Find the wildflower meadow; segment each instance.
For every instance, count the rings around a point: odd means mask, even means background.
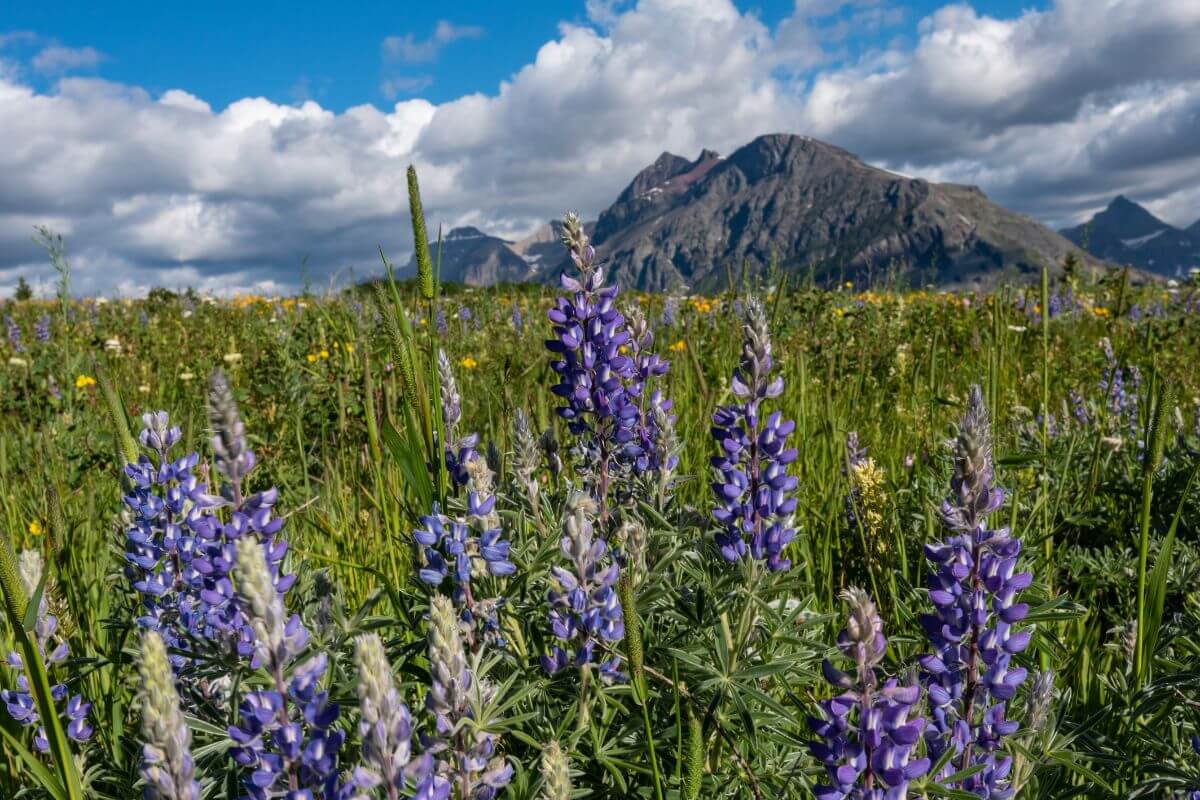
[[[1200,283],[1138,284],[1123,270],[1099,278],[1051,264],[1034,283],[981,293],[845,283],[819,287],[801,271],[750,277],[732,264],[724,291],[706,296],[627,293],[609,279],[574,214],[561,227],[569,265],[555,283],[475,289],[441,284],[410,172],[418,273],[336,293],[220,299],[156,289],[142,300],[72,298],[66,243],[51,253],[63,279],[57,300],[6,301],[0,393],[0,578],[5,608],[0,630],[0,798],[567,800],[571,798],[1200,798]]]

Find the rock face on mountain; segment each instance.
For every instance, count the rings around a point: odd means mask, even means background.
[[[476,286],[483,286],[506,282],[520,282],[530,280],[531,272],[528,262],[512,249],[512,242],[486,234],[474,227],[453,228],[442,240],[440,278],[445,281],[456,282]],[[416,274],[415,258],[402,270],[401,275],[408,277]],[[430,242],[431,257],[437,259],[437,242]]]
[[[1180,230],[1157,218],[1143,207],[1120,194],[1102,211],[1096,214],[1085,224],[1062,231],[1063,235],[1097,257],[1114,263],[1131,265],[1162,275],[1173,277],[1184,275],[1191,267],[1200,266],[1200,221],[1185,230]]]
[[[705,150],[695,162],[667,153],[637,175],[613,205],[599,216],[592,241],[620,284],[656,291],[683,286],[704,290],[722,285],[728,268],[761,270],[773,259],[783,269],[824,280],[881,275],[891,267],[913,282],[946,285],[991,285],[1001,280],[1028,280],[1045,265],[1058,266],[1077,247],[1039,223],[993,204],[977,187],[926,182],[867,165],[851,153],[808,137],[778,134],[759,137],[726,158]],[[1096,263],[1081,253],[1087,266]]]

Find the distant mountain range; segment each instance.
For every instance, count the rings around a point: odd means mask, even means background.
[[[1163,276],[1178,277],[1185,275],[1190,268],[1200,266],[1200,220],[1186,229],[1176,228],[1157,218],[1142,206],[1119,194],[1105,209],[1082,225],[1062,231],[1063,236],[1084,248],[1097,258],[1120,265],[1131,265]]]
[[[592,239],[600,257],[621,285],[645,290],[714,289],[724,284],[728,268],[762,270],[773,261],[786,271],[812,275],[819,281],[859,279],[891,270],[902,283],[987,287],[1001,281],[1029,281],[1046,264],[1058,270],[1068,253],[1075,252],[1087,267],[1100,264],[1062,236],[1031,219],[993,204],[977,187],[924,181],[871,166],[844,150],[805,136],[775,134],[760,137],[725,157],[706,149],[694,161],[667,152],[639,173],[595,223]],[[470,228],[455,228],[444,239],[441,278],[480,286],[500,281],[552,281],[566,261],[553,222],[522,241],[510,242]]]

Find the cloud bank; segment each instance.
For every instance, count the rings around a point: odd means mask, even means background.
[[[71,75],[70,70],[99,62],[83,50],[43,57],[43,69],[67,73],[47,92],[32,89],[20,65],[0,64],[0,294],[9,294],[20,276],[48,290],[54,275],[30,235],[42,223],[66,236],[79,292],[136,294],[156,285],[273,292],[378,272],[377,247],[402,262],[410,249],[403,170],[416,163],[431,224],[470,225],[516,236],[571,207],[594,216],[663,149],[694,157],[705,146],[725,152],[762,133],[784,131],[815,135],[900,172],[978,184],[999,202],[1054,224],[1072,223],[1122,191],[1178,225],[1200,216],[1200,6],[1191,0],[1058,0],[1050,8],[1007,19],[992,18],[966,4],[950,5],[921,20],[906,20],[903,8],[881,0],[798,0],[793,16],[773,28],[725,0],[641,0],[635,6],[593,1],[584,20],[564,24],[527,65],[492,90],[437,104],[410,98],[383,110],[367,104],[335,114],[310,100],[293,106],[250,97],[218,110],[180,88],[154,96],[141,88]],[[441,45],[479,32],[446,24],[426,40],[384,40],[380,56],[407,64],[433,58]],[[857,50],[846,47],[847,25],[900,32],[891,46]]]

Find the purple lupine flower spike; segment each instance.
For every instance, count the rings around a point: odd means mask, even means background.
[[[827,660],[823,662],[823,672],[827,680],[843,693],[821,703],[822,717],[809,717],[809,727],[819,738],[809,744],[810,752],[825,765],[829,784],[816,787],[815,796],[821,800],[889,800],[907,797],[907,783],[926,774],[930,765],[929,758],[913,758],[913,750],[927,721],[915,712],[921,691],[917,683],[902,684],[892,677],[879,684],[876,669],[887,651],[882,622],[870,597],[860,589],[850,588],[841,595],[850,608],[847,624],[838,637],[838,648],[854,665],[854,675],[843,673]]]
[[[468,660],[460,636],[458,618],[451,600],[435,594],[431,599],[429,641],[430,685],[426,700],[426,709],[434,715],[434,724],[426,752],[437,758],[436,773],[454,787],[456,800],[492,800],[512,778],[514,768],[496,753],[499,736],[486,730],[486,720],[480,718],[484,707],[493,699],[495,688],[476,674]]]
[[[498,611],[504,599],[479,597],[479,581],[486,576],[505,577],[515,572],[515,566],[509,559],[510,544],[503,536],[499,514],[495,510],[496,501],[491,470],[484,459],[477,456],[466,463],[467,483],[467,512],[464,517],[454,518],[442,513],[435,502],[432,514],[421,518],[423,527],[413,532],[414,538],[423,548],[424,562],[417,575],[427,585],[439,587],[448,577],[454,585],[452,598],[467,629],[469,642],[474,648],[476,627],[480,627],[484,638],[493,645],[503,647],[505,643],[500,627]]]
[[[462,418],[462,400],[449,358],[444,350],[438,350],[437,363],[442,410],[443,428],[446,440],[444,449],[446,470],[456,486],[463,486],[468,482],[467,463],[478,458],[477,446],[479,437],[475,433],[459,436],[458,427]]]
[[[1016,595],[1032,583],[1030,572],[1015,572],[1021,544],[1006,528],[988,529],[987,517],[1002,507],[1006,493],[995,484],[990,425],[980,387],[973,386],[956,442],[951,497],[943,503],[942,518],[950,536],[942,543],[925,546],[926,555],[935,569],[929,580],[929,596],[935,611],[920,620],[934,650],[921,658],[922,676],[930,700],[931,724],[925,732],[929,755],[936,761],[949,749],[954,752],[941,777],[975,766],[983,767],[954,787],[990,798],[1010,798],[1009,776],[1012,759],[999,751],[1002,738],[1017,732],[1019,723],[1005,719],[1006,705],[1026,676],[1026,670],[1011,664],[1012,656],[1025,650],[1031,633],[1013,629],[1028,613],[1028,605],[1016,602]]]
[[[779,397],[784,389],[782,376],[772,376],[773,366],[770,337],[765,313],[756,299],[747,301],[742,358],[732,380],[732,392],[741,402],[718,407],[713,416],[713,434],[723,453],[710,459],[719,476],[712,486],[717,502],[713,515],[722,528],[715,537],[723,557],[733,563],[749,554],[754,560],[764,560],[769,570],[786,570],[792,563],[781,554],[796,534],[790,522],[797,502],[791,495],[798,479],[788,474],[788,466],[797,459],[797,450],[787,447],[787,439],[796,425],[776,411],[762,420],[761,401]]]
[[[355,659],[358,670],[358,692],[361,716],[359,725],[363,763],[353,771],[351,780],[356,789],[366,793],[382,785],[385,797],[395,800],[405,796],[406,784],[415,786],[415,796],[419,798],[448,798],[450,786],[445,778],[435,774],[430,754],[414,756],[412,746],[413,721],[408,708],[401,700],[394,683],[381,638],[376,634],[365,634],[357,638],[355,644]]]
[[[22,333],[19,325],[10,314],[5,317],[7,329],[7,335],[9,344],[12,350],[17,353],[23,352],[24,348],[22,341]]]
[[[558,588],[548,591],[551,628],[558,643],[540,660],[547,672],[554,673],[570,665],[585,667],[597,659],[596,646],[599,642],[617,643],[624,637],[624,622],[616,585],[619,574],[619,564],[608,561],[608,545],[596,532],[594,522],[597,509],[595,501],[585,493],[578,492],[569,499],[560,542],[561,553],[570,562],[571,568],[553,567],[552,572]],[[601,676],[610,680],[620,678],[619,657],[613,656],[600,664]]]
[[[236,745],[229,751],[232,758],[247,771],[243,785],[251,800],[264,800],[280,796],[295,798],[337,798],[342,785],[336,764],[345,733],[333,727],[341,712],[318,685],[327,668],[327,658],[322,652],[297,665],[297,658],[306,646],[308,635],[298,615],[287,616],[272,570],[268,548],[247,536],[236,541],[236,575],[239,591],[254,633],[254,666],[266,672],[272,688],[246,692],[239,707],[239,722],[227,730]]]
[[[37,752],[44,754],[49,752],[49,743],[32,695],[22,656],[11,650],[6,659],[7,666],[16,673],[15,689],[0,690],[0,700],[11,718],[24,727],[35,726],[34,745]],[[68,644],[58,634],[58,618],[49,612],[48,588],[44,588],[37,610],[33,632],[36,645],[46,667],[50,668],[66,659],[68,654]],[[93,706],[80,695],[68,696],[67,685],[60,683],[51,686],[51,697],[59,709],[58,714],[66,724],[66,731],[69,738],[77,742],[87,742],[94,731],[87,718]],[[18,579],[27,596],[32,597],[42,580],[44,565],[40,552],[34,550],[24,550],[18,559]]]
[[[47,314],[42,314],[35,324],[35,339],[39,342],[43,343],[49,341],[51,337],[51,317]]]
[[[560,379],[552,390],[561,400],[556,411],[578,439],[588,486],[598,503],[601,523],[608,520],[608,494],[613,472],[621,465],[639,473],[650,466],[646,448],[653,441],[653,406],[659,405],[669,412],[670,404],[655,393],[645,396],[645,380],[664,375],[668,364],[648,351],[651,339],[647,328],[634,337],[616,306],[617,286],[605,286],[603,269],[595,263],[596,255],[578,216],[572,213],[563,218],[563,239],[579,277],[561,273],[560,285],[570,296],[560,296],[548,314],[553,326],[553,337],[545,342],[552,355],[551,367]]]
[[[204,610],[199,575],[193,562],[196,554],[198,532],[211,523],[213,509],[222,504],[193,473],[199,457],[194,452],[172,461],[170,453],[183,435],[177,426],[172,426],[165,411],[144,413],[140,442],[149,452],[124,468],[131,487],[123,499],[128,508],[126,532],[126,575],[141,600],[138,624],[144,628],[157,631],[170,649],[176,651],[171,657],[174,668],[179,671],[189,660],[178,652],[188,650],[186,639],[204,630]]]

